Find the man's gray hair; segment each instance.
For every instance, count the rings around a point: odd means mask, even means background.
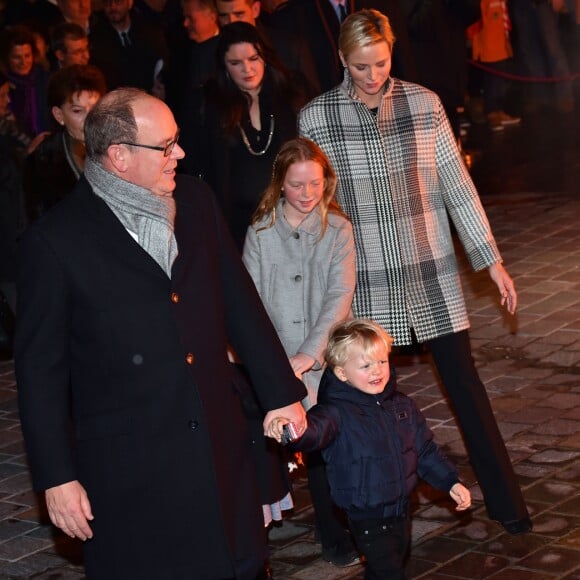
[[[132,105],[135,101],[148,96],[147,92],[134,88],[120,88],[104,95],[91,110],[85,119],[84,130],[86,150],[87,156],[94,160],[99,160],[105,155],[110,145],[126,142],[136,142],[138,129]]]

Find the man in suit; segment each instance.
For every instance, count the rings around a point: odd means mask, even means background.
[[[55,62],[55,70],[68,66],[75,65],[88,65],[90,57],[88,38],[83,28],[77,24],[70,22],[64,22],[55,26],[51,34],[51,40],[50,44],[52,57]]]
[[[217,14],[213,0],[181,0],[183,30],[175,31],[170,40],[170,65],[165,75],[166,101],[174,113],[177,121],[182,130],[182,142],[188,153],[187,157],[180,165],[179,171],[200,177],[204,167],[208,166],[207,158],[208,152],[204,137],[205,102],[204,93],[204,85],[216,70],[216,53],[219,31],[217,20]]]
[[[410,44],[405,20],[400,5],[400,0],[289,0],[269,16],[267,24],[278,30],[290,31],[299,30],[309,53],[312,55],[317,76],[323,93],[341,83],[343,69],[338,56],[338,38],[341,22],[341,10],[343,10],[344,17],[358,10],[372,8],[377,9],[388,16],[394,31],[397,41],[392,55],[394,76],[414,82],[419,80]]]
[[[288,361],[235,248],[210,190],[198,179],[175,175],[176,163],[185,154],[176,142],[179,132],[171,111],[163,102],[137,89],[119,89],[104,96],[85,121],[87,156],[84,173],[72,195],[28,229],[21,242],[18,279],[19,311],[15,356],[22,425],[35,489],[44,490],[51,521],[69,536],[83,540],[87,576],[92,579],[125,580],[261,578],[266,548],[250,440],[227,354],[228,345],[233,347],[247,368],[265,416],[265,428],[276,415],[290,417],[302,432],[306,418],[299,402],[306,392],[289,367]]]
[[[153,27],[141,15],[132,13],[133,0],[103,0],[103,11],[95,14],[95,21],[90,32],[91,62],[103,71],[109,89],[125,86],[137,87],[164,99],[164,90],[160,74],[167,59],[167,47],[162,31]]]

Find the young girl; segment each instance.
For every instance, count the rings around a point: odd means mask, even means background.
[[[323,371],[324,357],[329,332],[333,325],[349,317],[355,286],[355,264],[354,243],[351,223],[339,207],[334,197],[337,179],[328,159],[316,144],[303,137],[286,142],[275,159],[272,179],[256,211],[245,240],[243,259],[282,342],[294,371],[305,383],[309,394],[303,402],[307,409],[316,404],[318,385]],[[307,456],[309,484],[325,559],[341,567],[355,563],[359,560],[350,538],[334,516],[322,460],[319,454]]]

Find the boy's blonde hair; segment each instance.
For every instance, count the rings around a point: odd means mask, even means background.
[[[390,354],[393,339],[381,326],[371,320],[363,319],[352,319],[337,325],[331,330],[327,348],[325,354],[325,359],[328,365],[332,369],[344,366],[348,359],[350,347],[354,344],[360,344],[366,354],[371,356],[381,347],[385,346]]]
[[[321,238],[326,230],[328,213],[336,214],[348,219],[341,209],[335,197],[337,182],[337,177],[325,153],[312,141],[303,137],[299,137],[283,144],[274,162],[271,181],[264,193],[259,205],[254,214],[251,224],[255,224],[266,218],[270,218],[268,225],[261,229],[266,229],[273,226],[276,220],[276,209],[279,200],[282,195],[282,189],[287,172],[291,165],[299,162],[312,161],[320,165],[323,170],[325,185],[321,201],[318,206],[322,221]]]
[[[346,59],[354,50],[381,42],[386,42],[391,52],[395,41],[395,36],[393,32],[388,18],[383,14],[377,10],[371,9],[362,9],[348,16],[344,21],[341,27],[338,42],[339,50]]]

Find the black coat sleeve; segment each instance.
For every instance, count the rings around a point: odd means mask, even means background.
[[[35,489],[41,490],[77,479],[70,439],[70,370],[69,349],[71,304],[67,282],[63,267],[50,245],[38,229],[28,231],[19,244],[17,285],[18,291],[18,311],[15,350],[15,361],[21,422],[27,449]]]
[[[221,272],[224,298],[225,317],[228,339],[248,371],[260,403],[265,411],[282,407],[301,400],[307,394],[304,385],[294,375],[285,352],[274,328],[263,306],[252,280],[247,272],[214,198],[210,195],[214,205],[215,225],[220,245]]]

